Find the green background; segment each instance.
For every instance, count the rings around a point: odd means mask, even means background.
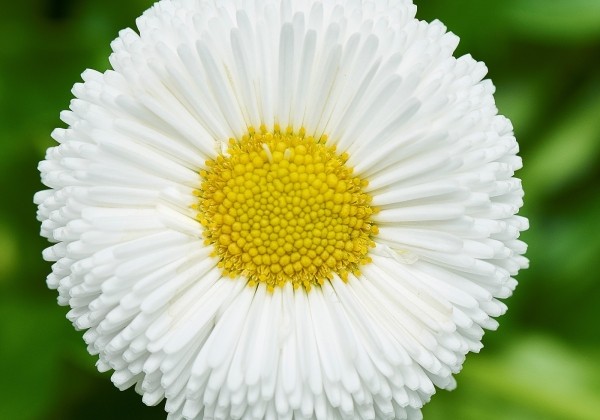
[[[458,378],[458,390],[451,392],[440,391],[424,409],[425,419],[600,419],[600,190],[600,0],[433,0],[418,2],[420,19],[439,19],[462,38],[457,54],[470,53],[487,64],[497,89],[496,97],[499,110],[513,121],[525,167],[520,172],[526,192],[526,204],[521,213],[531,219],[531,229],[522,236],[529,244],[530,269],[521,273],[515,295],[508,300],[509,312],[502,318],[499,331],[485,335],[483,353],[469,356]],[[51,267],[40,258],[46,243],[40,237],[31,195],[42,188],[36,166],[51,142],[49,132],[61,124],[57,114],[69,104],[71,87],[85,68],[107,69],[110,42],[121,28],[134,25],[134,18],[152,3],[147,0],[44,0],[4,2],[0,20],[0,241],[0,419],[91,419],[165,418],[162,408],[146,408],[132,389],[122,393],[112,386],[108,375],[95,372],[95,359],[87,354],[80,334],[65,320],[66,308],[55,305],[56,293],[47,289],[44,280]]]

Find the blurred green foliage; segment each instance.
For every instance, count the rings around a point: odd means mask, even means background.
[[[454,392],[439,392],[424,409],[425,419],[600,419],[600,304],[600,69],[600,2],[596,0],[429,0],[417,1],[419,19],[439,19],[462,38],[457,54],[469,53],[487,64],[497,89],[496,97],[499,110],[513,121],[526,167],[520,172],[527,195],[523,214],[531,219],[531,229],[522,236],[530,245],[531,268],[519,274],[520,287],[508,302],[510,312],[501,319],[501,330],[485,336],[483,353],[469,356]],[[0,419],[96,419],[165,418],[162,409],[145,407],[134,391],[119,392],[110,382],[107,374],[98,374],[79,334],[63,319],[67,309],[55,305],[55,293],[45,288],[44,279],[50,268],[40,257],[46,242],[39,237],[32,194],[41,188],[36,165],[52,142],[48,135],[59,122],[58,113],[69,105],[71,87],[85,68],[107,69],[110,42],[121,28],[134,26],[135,18],[152,3],[148,0],[88,0],[27,0],[5,3],[0,18],[0,185],[3,197],[0,209]]]

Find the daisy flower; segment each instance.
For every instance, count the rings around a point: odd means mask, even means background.
[[[61,118],[69,127],[52,132],[58,145],[49,149],[39,167],[46,190],[35,195],[42,234],[55,244],[44,251],[44,259],[54,262],[47,286],[58,291],[58,304],[71,306],[67,317],[80,330],[101,371],[113,370],[112,380],[119,390],[134,386],[148,405],[165,401],[169,419],[416,419],[436,388],[451,389],[467,353],[480,350],[484,329],[494,329],[515,284],[514,275],[527,264],[524,243],[517,239],[528,220],[516,215],[522,203],[523,189],[513,173],[522,166],[510,121],[497,113],[485,66],[469,56],[452,57],[459,40],[438,21],[428,23],[415,19],[416,8],[409,0],[161,0],[136,21],[139,33],[126,28],[112,44],[111,69],[103,73],[87,69],[73,89],[74,99]]]

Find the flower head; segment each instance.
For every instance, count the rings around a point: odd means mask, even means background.
[[[134,385],[147,405],[165,400],[171,418],[206,419],[371,419],[416,418],[437,387],[450,389],[468,351],[479,351],[484,328],[492,329],[516,283],[513,276],[528,263],[518,233],[527,227],[527,220],[516,215],[524,192],[513,174],[522,165],[510,122],[497,113],[485,66],[468,56],[452,57],[459,40],[440,23],[415,20],[415,7],[410,1],[292,0],[161,0],[136,21],[140,33],[125,29],[113,43],[112,70],[101,73],[88,69],[73,90],[76,98],[61,116],[68,128],[52,132],[59,145],[50,149],[39,170],[48,189],[36,195],[43,235],[54,243],[43,255],[54,263],[47,285],[59,291],[59,304],[71,306],[68,317],[82,331],[100,371],[113,370],[112,380],[121,390]]]

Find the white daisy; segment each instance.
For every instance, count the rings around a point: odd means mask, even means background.
[[[101,73],[87,69],[73,91],[76,98],[60,117],[69,127],[52,133],[59,145],[49,149],[40,169],[47,190],[36,195],[43,235],[56,244],[44,251],[44,259],[55,261],[47,284],[58,291],[60,304],[72,307],[67,316],[81,330],[100,371],[115,370],[111,380],[122,390],[134,385],[147,405],[166,399],[166,409],[172,419],[397,419],[421,417],[420,408],[438,388],[450,389],[468,351],[479,351],[484,328],[494,329],[506,306],[496,299],[509,297],[516,284],[513,276],[527,264],[524,243],[517,239],[528,220],[516,215],[523,197],[520,181],[512,176],[522,165],[510,122],[497,113],[485,66],[468,56],[452,57],[459,40],[438,21],[427,23],[414,19],[416,7],[407,0],[161,0],[137,20],[139,35],[128,28],[112,43],[111,70]]]

